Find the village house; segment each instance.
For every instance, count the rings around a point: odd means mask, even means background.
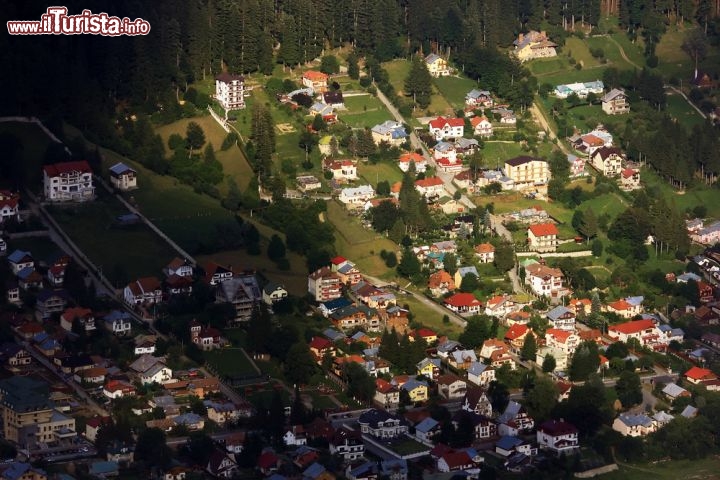
[[[31,267],[20,270],[17,275],[17,280],[19,287],[23,289],[23,290],[36,289],[41,287],[43,283],[43,276],[32,267]]]
[[[330,319],[336,328],[343,330],[349,330],[357,327],[365,329],[369,331],[379,331],[380,326],[380,322],[377,310],[363,305],[357,306],[351,305],[336,311],[330,315]]]
[[[446,60],[438,55],[433,53],[426,56],[424,61],[429,72],[431,76],[436,77],[447,76],[451,74],[451,71]]]
[[[326,118],[335,118],[334,110],[332,106],[321,102],[316,102],[311,105],[308,112],[310,116],[321,115],[325,121]]]
[[[162,291],[160,281],[155,277],[144,277],[129,283],[125,288],[123,292],[125,303],[131,306],[147,304],[151,305],[162,302]]]
[[[245,108],[244,93],[244,76],[224,72],[219,74],[215,77],[216,83],[215,98],[223,109],[227,111],[232,110],[237,110]]]
[[[95,320],[92,310],[80,307],[73,307],[65,310],[60,317],[60,324],[63,329],[67,331],[73,331],[73,324],[77,321],[79,324],[86,332],[90,332],[96,329]]]
[[[572,310],[566,307],[560,305],[555,307],[546,314],[546,316],[553,328],[572,332],[575,331],[575,327],[576,313]]]
[[[54,264],[47,270],[47,277],[48,281],[52,287],[59,287],[63,286],[64,282],[67,265],[61,264]]]
[[[213,286],[219,285],[221,283],[230,280],[234,277],[234,273],[230,267],[224,267],[212,262],[210,262],[204,266],[205,275],[204,280],[208,285]]]
[[[573,354],[580,343],[581,339],[574,331],[562,330],[555,328],[551,328],[546,331],[545,336],[545,343],[548,348],[561,351],[569,357]]]
[[[656,347],[657,346],[667,345],[665,342],[665,337],[652,320],[646,319],[641,319],[620,324],[612,325],[608,328],[608,336],[615,340],[627,343],[632,338],[637,339],[642,346]]]
[[[438,270],[430,275],[428,282],[428,288],[434,296],[438,297],[455,290],[456,286],[453,277],[444,270]]]
[[[599,125],[589,133],[582,135],[575,134],[567,139],[573,148],[580,152],[584,153],[591,157],[594,153],[597,150],[604,147],[613,147],[613,136],[607,131],[603,125]]]
[[[533,418],[529,416],[524,406],[513,400],[510,400],[504,411],[496,420],[498,424],[498,433],[501,435],[517,435],[520,433],[526,433],[530,431],[534,428],[534,422]]]
[[[64,289],[57,289],[53,290],[49,289],[42,289],[37,296],[35,310],[37,319],[44,321],[50,318],[52,314],[61,312],[66,308],[69,298],[69,296]]]
[[[708,369],[694,366],[684,373],[683,376],[688,382],[695,385],[714,384],[718,381],[718,377],[715,373]],[[712,390],[716,390],[716,388],[712,388]]]
[[[415,188],[423,197],[428,198],[439,197],[445,193],[445,188],[442,180],[438,177],[431,177],[415,181]]]
[[[478,280],[480,277],[475,265],[460,267],[456,270],[454,277],[454,282],[457,289],[461,288],[463,280],[467,275],[474,275]]]
[[[411,402],[415,403],[418,402],[423,402],[427,400],[429,393],[428,385],[427,381],[419,380],[415,377],[411,377],[397,386],[401,389],[400,390],[406,391]],[[395,382],[396,377],[391,383]]]
[[[461,349],[450,352],[448,356],[448,364],[452,367],[459,370],[467,370],[473,363],[478,361],[475,351],[470,349],[464,350]]]
[[[439,422],[431,417],[427,417],[414,426],[415,433],[415,438],[422,443],[431,446],[433,445],[433,439],[441,432],[441,426]]]
[[[283,285],[274,282],[270,282],[266,284],[262,291],[262,298],[265,303],[270,306],[284,299],[288,296],[288,292]]]
[[[490,121],[484,116],[474,116],[470,121],[471,125],[473,129],[473,134],[477,136],[486,137],[491,137],[493,134],[493,127]]]
[[[331,158],[327,158],[322,161],[323,170],[331,172],[333,175],[333,179],[341,183],[353,180],[357,180],[357,166],[355,162],[349,159],[343,160],[335,160]]]
[[[198,346],[201,350],[206,351],[221,348],[226,341],[223,339],[220,331],[213,327],[201,325],[197,320],[193,320],[190,324],[190,338],[193,343]]]
[[[573,94],[577,95],[579,98],[584,99],[591,93],[598,95],[602,94],[604,91],[604,85],[602,81],[597,80],[592,82],[576,83],[560,85],[556,86],[553,93],[558,98],[564,99]]]
[[[456,450],[452,450],[445,453],[437,460],[436,467],[439,472],[448,472],[463,471],[471,474],[479,472],[480,464],[485,460],[474,450],[472,450],[473,456],[466,450],[454,451]]]
[[[493,263],[494,261],[495,248],[492,244],[488,243],[482,243],[475,246],[474,249],[475,256],[477,257],[479,262],[484,264],[487,263]]]
[[[473,108],[482,107],[491,107],[494,105],[494,101],[490,92],[485,90],[472,89],[471,91],[466,94],[465,100],[465,104],[469,107]]]
[[[20,250],[14,250],[8,257],[8,262],[14,275],[18,275],[19,272],[28,268],[33,269],[34,267],[34,260],[31,253]]]
[[[348,462],[363,458],[365,448],[360,431],[355,430],[344,424],[342,427],[337,429],[329,443],[329,453],[332,455],[338,455],[343,461]]]
[[[532,30],[525,34],[519,33],[517,38],[513,43],[515,56],[522,62],[538,58],[544,58],[553,57],[557,55],[556,49],[557,45],[550,41],[545,31],[540,32]]]
[[[323,93],[321,97],[323,103],[331,106],[335,109],[344,109],[345,107],[343,95],[342,91],[338,90],[333,91],[328,91]]]
[[[681,387],[672,381],[671,383],[669,383],[663,388],[662,392],[670,403],[672,403],[679,398],[691,398],[692,394],[687,390]]]
[[[408,432],[408,426],[404,420],[384,410],[375,409],[371,409],[366,411],[359,416],[358,421],[362,433],[368,435],[383,439],[390,439],[400,437],[404,435]]]
[[[551,176],[548,163],[542,159],[526,156],[520,156],[505,161],[504,166],[504,172],[505,176],[513,180],[516,189],[520,190],[529,187],[546,184],[549,182]]]
[[[374,397],[374,402],[382,408],[386,409],[398,407],[399,402],[399,389],[394,385],[384,379],[378,378],[376,381],[376,389]]]
[[[623,89],[614,88],[601,97],[602,110],[609,115],[625,114],[629,112],[630,108],[627,95]]]
[[[298,187],[301,192],[306,192],[318,189],[322,187],[320,180],[316,177],[312,175],[302,175],[295,178]]]
[[[304,72],[302,76],[302,85],[313,90],[314,93],[318,94],[325,93],[328,89],[328,75],[322,72],[317,71],[313,70],[309,70]]]
[[[614,177],[619,175],[622,171],[622,165],[626,158],[620,149],[615,147],[610,147],[600,146],[602,147],[595,149],[591,155],[591,165],[600,173],[608,177]]]
[[[371,185],[362,185],[362,186],[346,188],[342,189],[338,198],[339,201],[349,206],[356,205],[362,205],[369,200],[375,197],[375,191]]]
[[[110,176],[111,185],[118,190],[127,191],[137,188],[137,171],[122,162],[120,162],[109,168]]]
[[[570,153],[566,155],[570,166],[570,171],[569,178],[577,178],[582,177],[587,175],[585,168],[586,160],[583,158]]]
[[[519,453],[528,456],[532,456],[537,454],[537,448],[534,448],[530,442],[522,439],[513,435],[504,435],[495,442],[495,453],[506,458]]]
[[[215,303],[231,303],[235,308],[235,322],[243,322],[249,320],[252,314],[253,309],[262,301],[262,295],[255,272],[249,271],[235,275],[232,279],[220,283],[215,293]]]
[[[30,365],[32,362],[32,355],[23,347],[13,342],[4,342],[0,347],[0,363],[13,367]]]
[[[583,314],[588,315],[592,312],[592,303],[590,299],[585,298],[583,299],[571,299],[568,303],[568,308],[574,311],[576,316]]]
[[[461,160],[458,156],[458,152],[455,144],[445,141],[441,141],[433,147],[433,157],[439,170],[446,173],[459,173],[464,168]]]
[[[417,375],[421,375],[426,377],[433,381],[437,381],[440,371],[441,364],[441,360],[437,358],[429,358],[427,357],[422,360],[416,364]]]
[[[705,227],[700,229],[694,234],[690,235],[691,240],[697,243],[704,245],[712,245],[716,243],[720,242],[720,221],[716,221]]]
[[[632,168],[627,168],[622,170],[620,178],[620,186],[623,191],[631,191],[640,188],[640,170]]]
[[[427,167],[427,163],[425,159],[421,154],[414,152],[407,152],[400,155],[398,162],[398,166],[403,172],[407,172],[410,168],[410,164],[414,163],[416,173],[424,173]]]
[[[390,120],[384,122],[376,125],[371,128],[371,133],[374,143],[377,145],[384,142],[391,146],[400,146],[408,139],[408,134],[404,127],[401,123]]]
[[[531,250],[541,253],[554,252],[557,250],[558,240],[558,230],[554,223],[545,223],[530,225],[527,231],[528,241],[528,245]]]
[[[491,110],[494,116],[500,116],[500,123],[506,125],[515,125],[517,122],[517,118],[513,110],[508,109],[504,107],[496,108]]]
[[[558,420],[552,419],[544,422],[538,427],[536,434],[536,440],[538,445],[541,449],[550,451],[556,455],[562,455],[572,453],[579,448],[578,431],[575,426],[563,420]]]
[[[482,387],[487,387],[491,382],[495,380],[495,369],[481,362],[473,362],[467,370],[468,377],[468,381]]]
[[[462,137],[454,140],[454,146],[456,151],[458,155],[470,155],[476,152],[480,147],[478,140],[474,138],[468,138]]]
[[[44,194],[46,201],[57,202],[69,201],[76,202],[82,202],[94,200],[95,196],[95,188],[93,184],[93,173],[87,161],[72,161],[43,166],[43,174]]]
[[[346,285],[356,285],[363,279],[359,269],[355,265],[354,263],[341,256],[337,256],[331,259],[331,270],[339,276],[342,283]]]
[[[516,310],[516,304],[508,294],[504,294],[502,295],[497,295],[488,299],[486,302],[485,314],[487,315],[501,318],[510,313]]]
[[[446,118],[441,116],[432,120],[428,123],[429,127],[429,133],[434,137],[437,142],[445,139],[453,139],[463,137],[464,133],[465,122],[463,118]]]
[[[447,308],[457,313],[465,315],[473,315],[481,313],[483,306],[482,302],[477,299],[472,293],[457,293],[445,299],[444,298],[444,303]]]
[[[0,190],[0,224],[4,223],[7,220],[14,219],[20,221],[19,206],[20,194],[5,190]]]
[[[467,382],[455,374],[450,373],[448,374],[438,376],[437,381],[437,386],[439,395],[444,398],[449,400],[453,400],[461,398],[464,398],[467,390]]]
[[[643,414],[621,413],[614,421],[611,428],[624,436],[639,437],[643,437],[657,430],[657,425],[651,418]]]
[[[553,298],[565,296],[570,293],[563,285],[564,275],[560,269],[549,267],[539,263],[525,266],[526,273],[525,282],[530,288],[533,293],[540,296],[547,296]]]

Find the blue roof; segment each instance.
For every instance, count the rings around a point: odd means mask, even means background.
[[[518,446],[523,444],[522,440],[516,437],[512,436],[506,436],[508,435],[502,437],[497,441],[495,445],[500,448],[504,450],[510,450]]]
[[[423,433],[427,433],[437,426],[440,423],[431,417],[427,417],[417,425],[415,426],[415,430]]]
[[[620,415],[619,418],[623,423],[630,427],[635,426],[647,426],[652,424],[652,419],[646,415],[642,414],[632,414],[626,413]]]
[[[375,348],[368,348],[363,350],[363,355],[370,357],[377,356],[379,351],[379,348],[377,347],[373,347]]]
[[[489,366],[481,362],[473,362],[468,370],[468,373],[476,376],[481,374],[489,368],[491,368]]]
[[[388,475],[392,472],[396,471],[402,473],[407,473],[408,469],[407,461],[404,459],[388,459],[380,462],[380,466],[381,470],[384,475]]]
[[[461,277],[464,277],[466,274],[471,273],[475,275],[475,276],[479,278],[479,275],[477,270],[475,266],[468,266],[466,267],[459,267],[457,270]]]
[[[117,175],[120,175],[128,171],[129,171],[135,172],[136,171],[130,167],[122,162],[116,164],[109,168],[110,172],[111,172]]]
[[[9,480],[16,480],[20,478],[27,472],[33,468],[30,464],[26,463],[13,461],[6,470],[2,471],[2,478]],[[36,469],[44,474],[46,473],[42,470]]]
[[[45,350],[51,350],[56,349],[60,347],[60,344],[55,339],[49,338],[40,344],[40,349]]]
[[[345,297],[341,297],[339,298],[322,303],[323,307],[329,311],[331,311],[351,305],[353,303]]]
[[[193,413],[184,413],[173,418],[173,421],[177,424],[182,424],[187,425],[196,424],[203,420],[200,415]]]
[[[644,296],[631,296],[625,298],[625,301],[631,305],[636,306],[641,305],[644,300]]]
[[[17,277],[22,280],[24,280],[31,274],[35,271],[34,267],[25,267],[17,273]]]
[[[423,386],[427,388],[428,386],[427,382],[417,380],[417,379],[412,378],[405,383],[404,383],[402,387],[400,388],[410,391],[414,390],[416,388]]]
[[[130,320],[132,317],[130,313],[124,311],[118,310],[114,310],[104,317],[103,317],[105,321],[111,322],[117,320]]]
[[[377,464],[372,461],[367,461],[364,463],[359,465],[351,470],[350,471],[350,477],[355,478],[366,476],[370,474],[377,474]]]
[[[327,470],[324,466],[317,462],[315,462],[306,469],[303,473],[303,478],[315,478]]]
[[[32,255],[28,252],[21,250],[14,250],[8,257],[8,261],[12,263],[17,263],[21,261],[26,256],[30,256],[32,259]]]
[[[359,331],[357,332],[351,336],[352,339],[357,341],[358,340],[366,336],[365,332],[363,331]]]
[[[119,467],[117,462],[113,461],[98,461],[94,462],[90,465],[89,472],[92,475],[99,475],[112,473],[118,471]]]
[[[329,328],[323,331],[323,335],[333,342],[342,339],[346,338],[345,334],[336,330],[332,328]]]

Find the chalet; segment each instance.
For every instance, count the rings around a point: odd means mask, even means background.
[[[491,137],[493,134],[493,127],[490,121],[484,116],[474,116],[470,121],[471,125],[473,129],[473,134],[477,136],[486,137]]]
[[[302,85],[313,90],[314,93],[325,93],[328,89],[328,75],[322,72],[310,70],[303,73],[302,78]]]
[[[556,420],[552,419],[544,422],[538,427],[536,434],[536,440],[538,445],[541,449],[550,451],[556,455],[561,455],[571,453],[579,449],[578,430],[574,425],[563,420]]]
[[[448,61],[436,54],[430,54],[425,57],[424,61],[427,68],[431,76],[436,77],[447,76],[451,74],[451,71],[448,65]]]
[[[564,276],[561,270],[537,263],[525,267],[526,273],[525,282],[536,295],[554,297],[560,297],[568,295],[569,291],[563,286]]]
[[[665,337],[652,320],[646,319],[642,319],[619,324],[613,325],[608,328],[608,335],[613,339],[627,343],[629,339],[634,338],[638,340],[642,346],[656,347],[666,346]]]
[[[439,197],[445,192],[445,188],[442,180],[438,177],[431,177],[415,181],[415,188],[422,196],[426,198]]]
[[[640,188],[640,169],[627,168],[622,170],[620,177],[620,186],[622,190],[627,191],[631,191]]]
[[[457,350],[452,352],[448,356],[448,364],[454,368],[461,370],[467,370],[474,363],[478,360],[474,350]]]
[[[325,338],[314,336],[309,344],[310,351],[318,363],[321,363],[326,356],[334,356],[336,352],[335,346],[332,342]]]
[[[614,88],[601,97],[602,109],[607,115],[615,115],[628,113],[630,109],[627,95],[623,89]]]
[[[611,428],[624,436],[639,437],[643,437],[657,430],[657,425],[649,416],[642,414],[621,413],[614,421]]]
[[[17,193],[11,192],[7,190],[0,190],[0,224],[4,223],[7,220],[14,219],[20,221],[19,206],[20,195]]]
[[[461,314],[472,315],[480,313],[483,305],[472,293],[457,293],[443,300],[446,307],[455,312]]]
[[[234,273],[230,267],[224,267],[217,264],[213,262],[210,262],[204,266],[205,275],[204,279],[207,284],[211,286],[215,286],[221,283],[229,280],[234,277]]]
[[[592,308],[592,303],[589,299],[585,298],[586,299],[571,299],[568,303],[568,308],[574,311],[576,317],[581,314],[590,315]]]
[[[23,347],[13,342],[4,342],[0,347],[0,363],[13,367],[30,365],[32,362],[32,355]]]
[[[155,277],[144,277],[128,284],[125,288],[123,292],[125,303],[131,306],[140,305],[154,304],[162,302],[162,290],[160,281]]]
[[[213,477],[218,478],[230,479],[235,477],[239,471],[238,466],[234,459],[226,452],[218,448],[216,448],[209,456],[205,471]]]
[[[121,162],[109,167],[111,185],[118,190],[125,191],[131,190],[137,188],[137,171],[133,169],[125,164]]]
[[[489,243],[482,243],[474,246],[474,252],[480,263],[490,263],[494,262],[495,247]]]
[[[413,152],[408,153],[404,153],[399,157],[398,164],[399,168],[404,172],[407,172],[410,168],[410,164],[414,163],[416,173],[422,173],[426,172],[427,164],[424,157],[420,154]]]
[[[229,281],[222,282],[216,290],[215,303],[231,303],[235,308],[235,322],[248,321],[256,305],[262,301],[262,295],[257,278],[253,272],[247,272],[244,274],[235,276]]]
[[[444,270],[438,270],[430,275],[428,282],[428,288],[433,295],[437,297],[445,294],[454,291],[456,287],[453,277]]]
[[[427,358],[426,358],[417,363],[416,366],[417,375],[421,375],[426,377],[433,381],[437,381],[440,371],[441,364],[441,360],[436,358]]]
[[[495,442],[495,453],[506,458],[519,453],[528,456],[532,456],[537,454],[537,448],[533,448],[530,442],[512,435],[504,435]]]
[[[365,448],[362,438],[361,432],[344,425],[336,431],[329,443],[329,453],[332,455],[337,455],[345,461],[353,461],[363,457]]]
[[[46,200],[52,202],[61,202],[65,201],[82,202],[94,200],[95,196],[95,188],[93,184],[93,173],[87,161],[73,161],[43,166],[43,173],[44,195]]]
[[[500,108],[496,108],[492,110],[493,115],[500,117],[500,123],[507,125],[515,125],[517,121],[517,117],[512,110],[502,107]]]
[[[351,305],[335,311],[329,318],[336,328],[343,330],[353,329],[357,327],[366,328],[371,331],[375,331],[379,330],[380,321],[377,310],[361,305],[359,306]]]
[[[268,282],[270,283],[266,284],[262,291],[262,298],[264,302],[268,305],[272,305],[282,300],[288,296],[287,290],[281,285],[273,282]]]
[[[383,439],[390,439],[404,436],[408,431],[408,425],[399,417],[391,414],[384,410],[370,409],[362,413],[358,418],[358,423],[363,434],[369,435]]]
[[[571,331],[575,331],[575,325],[576,315],[574,311],[566,307],[559,305],[548,312],[546,315],[553,328],[562,330]]]
[[[478,107],[491,107],[494,105],[494,101],[492,95],[489,91],[473,89],[466,94],[465,100],[465,104],[469,107],[475,108]]]
[[[488,386],[491,382],[495,380],[495,369],[481,362],[473,362],[467,370],[468,377],[468,381],[477,385],[484,387]]]
[[[227,111],[232,110],[237,110],[245,108],[244,93],[245,89],[243,76],[224,72],[219,74],[215,78],[215,97],[221,107]]]
[[[542,253],[555,252],[558,244],[558,230],[554,223],[544,223],[542,224],[538,224],[530,225],[527,230],[528,244],[531,250]]]
[[[525,433],[531,431],[534,427],[534,421],[528,414],[524,407],[518,403],[512,400],[510,400],[504,412],[496,420],[498,424],[498,433],[501,435],[516,435],[519,433]]]
[[[17,281],[19,286],[24,290],[35,289],[40,288],[43,284],[43,276],[32,267],[28,267],[21,270],[17,273]]]
[[[436,467],[439,472],[465,472],[471,474],[478,474],[480,469],[480,465],[485,460],[473,449],[468,448],[464,450],[452,450],[445,453],[437,460]]]
[[[531,330],[527,325],[519,324],[513,324],[507,331],[504,337],[504,340],[509,343],[510,346],[514,351],[519,352],[523,345],[528,335],[534,335]]]
[[[83,328],[86,332],[90,332],[96,329],[95,320],[92,310],[80,307],[73,307],[65,310],[60,317],[60,324],[63,329],[67,331],[72,331],[74,322],[78,322],[81,328]]]
[[[453,138],[453,139],[462,137],[464,133],[465,122],[463,118],[446,118],[441,116],[434,119],[429,122],[429,133],[434,137],[436,141],[440,141],[444,139]]]
[[[409,135],[402,124],[398,122],[389,120],[371,127],[371,133],[374,143],[377,145],[384,142],[391,146],[400,146],[407,140]]]
[[[49,289],[43,289],[38,294],[35,308],[36,314],[36,318],[39,320],[46,320],[50,318],[52,314],[62,312],[66,307],[69,297],[66,291],[62,289],[51,290]]]
[[[717,382],[718,378],[716,374],[711,371],[711,370],[695,366],[684,373],[683,377],[689,382],[696,385],[702,385],[708,383],[712,383]]]
[[[579,336],[573,331],[563,330],[555,328],[549,328],[545,334],[545,343],[548,348],[559,350],[568,356],[572,356],[575,350],[578,346],[581,340]]]
[[[521,189],[534,186],[546,184],[549,182],[551,176],[548,164],[545,160],[527,156],[520,156],[505,161],[504,168],[504,172],[505,176],[513,180],[516,189]]]
[[[332,106],[321,102],[316,102],[310,106],[309,111],[309,115],[313,116],[320,115],[324,118],[327,117],[334,116],[334,110]]]
[[[362,185],[362,186],[346,188],[342,189],[338,198],[339,201],[347,205],[361,205],[376,196],[376,193],[371,185]]]
[[[34,268],[34,260],[31,254],[27,252],[20,250],[15,250],[8,256],[8,260],[13,274],[16,275],[21,271],[27,268]]]
[[[383,379],[379,378],[376,381],[376,389],[374,398],[374,402],[382,408],[386,409],[398,407],[399,402],[399,390],[397,386]]]
[[[355,180],[358,178],[357,173],[357,166],[355,162],[351,160],[336,160],[332,158],[326,158],[322,163],[323,171],[330,172],[333,174],[333,179],[341,183],[344,183],[350,180]]]
[[[592,152],[590,157],[592,166],[600,173],[608,177],[612,177],[620,175],[622,172],[622,164],[626,161],[626,157],[619,148],[602,146]]]
[[[411,377],[405,382],[398,386],[401,390],[405,390],[408,394],[408,396],[412,402],[422,402],[428,400],[428,383],[422,380],[419,380]]]
[[[356,285],[363,279],[359,269],[355,265],[354,263],[341,256],[338,256],[331,259],[331,270],[339,276],[342,283],[346,285]]]
[[[190,324],[190,340],[202,350],[207,351],[222,347],[227,342],[223,339],[220,331],[213,327],[201,325],[197,320],[193,320]]]
[[[545,31],[540,32],[532,30],[525,34],[520,33],[517,38],[513,43],[515,56],[522,62],[538,58],[544,58],[553,57],[557,55],[556,49],[557,45],[550,41]]]
[[[453,400],[465,397],[467,389],[467,382],[454,374],[446,374],[438,376],[437,381],[437,386],[439,395],[444,398],[449,400]]]

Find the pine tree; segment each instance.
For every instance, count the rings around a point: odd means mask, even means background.
[[[419,261],[410,248],[405,248],[403,252],[401,260],[397,268],[398,273],[404,277],[412,279],[414,276],[419,274],[421,270],[421,266]]]
[[[404,93],[406,96],[413,97],[413,101],[421,108],[427,108],[430,103],[432,91],[432,78],[423,59],[419,56],[415,56],[411,68],[405,80]]]
[[[531,330],[526,336],[521,350],[521,358],[526,361],[534,361],[536,356],[537,350],[537,343],[534,335]]]
[[[588,208],[583,214],[581,223],[579,227],[579,230],[582,235],[586,237],[586,241],[590,242],[589,239],[597,235],[598,229],[598,221],[596,216],[592,208]]]
[[[549,354],[546,354],[543,360],[542,367],[542,371],[545,373],[550,373],[554,371],[556,367],[556,360],[553,355]]]

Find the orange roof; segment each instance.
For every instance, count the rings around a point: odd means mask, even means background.
[[[631,309],[632,307],[628,302],[622,299],[608,304],[608,307],[616,311],[627,311]]]
[[[438,177],[430,177],[425,179],[417,180],[414,185],[421,187],[426,188],[434,186],[438,186],[443,184],[443,180]]]
[[[591,134],[586,134],[581,137],[583,141],[584,142],[591,146],[597,146],[601,147],[605,144],[603,140],[596,136]]]
[[[443,270],[438,271],[429,276],[428,285],[429,288],[436,288],[440,286],[444,283],[448,284],[454,288],[454,284],[453,277],[447,272]]]
[[[491,253],[495,251],[495,247],[492,244],[488,243],[482,243],[477,245],[476,245],[474,249],[476,253]]]
[[[496,295],[487,300],[486,303],[487,306],[495,305],[500,303],[507,297],[504,295]]]
[[[303,78],[306,78],[312,81],[325,81],[328,79],[328,75],[322,72],[311,70],[310,70],[303,73]]]
[[[415,333],[419,336],[425,338],[432,337],[436,337],[437,333],[432,330],[428,328],[420,328],[415,331]]]
[[[566,343],[568,338],[574,332],[559,329],[551,328],[546,331],[546,336],[548,335],[554,337],[557,342],[562,343]]]
[[[399,162],[403,163],[407,162],[408,163],[412,161],[412,162],[419,163],[424,161],[424,160],[423,156],[415,152],[408,152],[410,153],[405,153],[400,156],[399,158]]]
[[[430,127],[434,128],[441,129],[446,125],[453,127],[465,126],[464,119],[460,118],[446,118],[441,116],[429,122]]]
[[[528,333],[529,328],[525,325],[516,323],[510,327],[506,333],[504,339],[512,341],[524,336]]]
[[[459,307],[482,306],[482,302],[481,302],[470,293],[457,293],[446,299],[445,298],[445,303],[452,306]]]
[[[394,390],[396,390],[395,386],[391,384],[387,381],[383,379],[379,378],[376,381],[376,390],[381,393],[386,394]]]
[[[488,121],[488,119],[484,116],[479,116],[481,117],[475,116],[470,121],[471,125],[474,127],[475,127],[480,123],[483,121]]]
[[[553,235],[557,236],[558,232],[557,227],[552,223],[545,223],[541,224],[535,224],[530,226],[529,229],[533,234],[536,237],[548,236]]]
[[[621,333],[628,334],[637,333],[641,331],[646,329],[653,328],[655,325],[652,320],[646,319],[632,321],[608,327],[610,331],[615,331]]]
[[[402,182],[398,181],[399,182],[395,182],[391,187],[391,192],[394,193],[399,193],[402,187]]]
[[[685,373],[684,376],[690,379],[697,380],[708,379],[713,379],[718,378],[711,370],[694,366]]]
[[[592,305],[592,302],[588,299],[573,299],[569,301],[569,306],[576,307],[578,307],[588,305]]]

